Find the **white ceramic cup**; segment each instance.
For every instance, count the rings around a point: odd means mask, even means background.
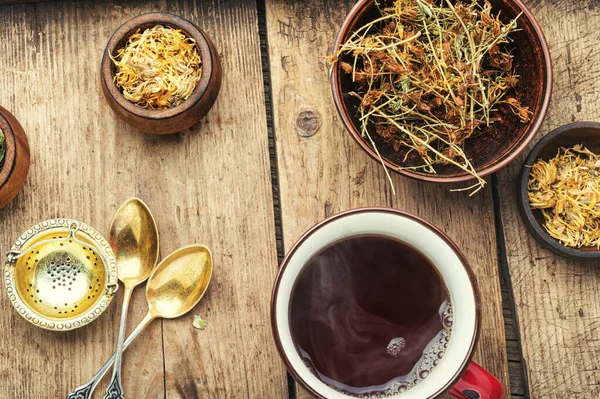
[[[499,399],[504,397],[504,388],[500,382],[479,366],[470,362],[479,332],[479,296],[474,276],[468,263],[455,244],[441,231],[422,219],[404,212],[386,208],[364,208],[341,213],[317,225],[303,235],[289,252],[282,265],[273,290],[271,315],[274,337],[281,356],[294,378],[311,392],[321,398],[334,399],[346,399],[354,397],[335,390],[324,383],[310,371],[297,351],[291,334],[290,321],[290,301],[293,288],[300,273],[309,260],[327,247],[346,238],[364,235],[381,235],[400,240],[416,248],[426,256],[437,269],[448,289],[454,313],[454,326],[447,352],[440,363],[425,380],[406,392],[392,396],[399,399],[415,399],[436,398],[447,391],[457,398],[476,399]]]

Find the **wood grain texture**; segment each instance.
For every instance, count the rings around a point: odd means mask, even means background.
[[[381,166],[364,154],[343,128],[334,106],[329,87],[327,57],[337,32],[352,4],[350,0],[334,3],[323,0],[298,1],[286,0],[266,0],[267,23],[277,146],[284,243],[287,250],[300,235],[318,221],[341,211],[362,206],[388,206],[412,212],[436,224],[456,241],[472,264],[478,277],[483,300],[483,316],[480,340],[475,358],[508,385],[506,350],[495,240],[493,207],[489,188],[471,199],[465,193],[451,193],[448,186],[433,185],[394,176],[397,194],[393,197]],[[300,388],[299,397],[307,397]]]
[[[498,175],[502,207],[502,216],[507,247],[508,264],[513,287],[524,356],[526,360],[531,398],[596,398],[600,396],[600,343],[598,336],[600,329],[600,304],[597,293],[600,285],[600,270],[596,264],[565,260],[542,248],[527,232],[517,210],[517,182],[519,171],[526,153]],[[595,0],[528,0],[527,3],[541,23],[550,46],[555,68],[555,82],[553,98],[545,124],[538,138],[568,122],[600,119],[599,83],[600,67],[600,3]]]
[[[33,224],[49,218],[62,216],[80,219],[106,233],[112,215],[125,199],[139,195],[154,212],[160,231],[163,257],[183,245],[196,242],[208,244],[213,251],[215,268],[211,289],[198,307],[183,319],[157,321],[125,352],[123,381],[129,398],[283,398],[287,396],[286,377],[271,339],[268,311],[270,291],[276,271],[276,255],[266,122],[256,9],[252,1],[97,1],[39,3],[0,7],[0,103],[13,111],[28,133],[32,150],[32,168],[24,190],[0,215],[0,241],[3,253],[19,234]],[[145,136],[117,119],[105,102],[99,89],[99,68],[103,49],[112,32],[127,19],[148,11],[169,11],[190,19],[210,34],[220,51],[225,76],[219,100],[206,118],[196,128],[168,137]],[[54,399],[65,396],[70,390],[87,380],[113,351],[117,332],[118,306],[111,306],[101,318],[89,326],[65,335],[36,329],[12,311],[5,294],[0,295],[3,312],[0,323],[4,336],[0,345],[0,397]],[[146,311],[143,289],[135,292],[130,309],[130,328],[138,322]],[[210,324],[203,332],[191,327],[194,314],[202,315]]]

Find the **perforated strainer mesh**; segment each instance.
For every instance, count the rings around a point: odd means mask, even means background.
[[[99,308],[101,301],[104,308],[107,303],[107,295],[113,296],[109,280],[107,256],[103,256],[94,237],[69,227],[43,230],[23,244],[22,252],[14,251],[12,262],[12,270],[16,291],[24,306],[33,313],[45,319],[60,321],[74,319],[92,312],[95,316],[101,312]],[[110,258],[114,257],[107,244]]]

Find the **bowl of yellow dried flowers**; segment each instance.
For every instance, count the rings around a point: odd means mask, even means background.
[[[27,137],[23,129],[15,117],[8,111],[0,106],[0,209],[9,204],[22,188],[28,174],[30,163],[30,151]]]
[[[116,30],[107,44],[102,61],[101,70],[101,84],[103,92],[110,106],[117,115],[140,130],[154,134],[168,134],[178,132],[191,127],[200,121],[214,105],[220,90],[222,78],[222,71],[217,49],[207,34],[188,20],[175,15],[164,13],[148,13],[129,20]]]
[[[525,162],[520,180],[519,201],[519,208],[529,232],[543,245],[556,254],[570,258],[584,260],[600,259],[600,123],[588,122],[578,122],[563,126],[553,131],[540,140],[532,150]]]
[[[539,23],[521,0],[359,0],[345,21],[337,38],[331,58],[331,85],[336,105],[346,129],[362,148],[388,171],[425,181],[445,183],[463,182],[460,189],[475,193],[487,184],[483,177],[505,166],[523,150],[534,136],[546,114],[552,87],[552,68],[549,50]]]

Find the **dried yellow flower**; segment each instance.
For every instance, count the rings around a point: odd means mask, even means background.
[[[556,156],[548,161],[538,160],[532,167],[528,184],[528,195],[531,207],[542,211],[545,220],[544,227],[550,235],[558,240],[564,245],[577,248],[586,247],[600,247],[600,157],[581,145],[577,145],[572,148],[560,148]]]
[[[175,107],[190,97],[200,80],[202,71],[202,64],[195,40],[189,37],[179,29],[157,25],[142,32],[138,31],[129,38],[127,44],[117,52],[116,57],[111,57],[116,67],[115,83],[123,92],[126,99],[144,108],[151,109],[165,109]]]

